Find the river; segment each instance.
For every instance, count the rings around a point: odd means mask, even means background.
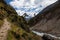
[[[55,35],[45,33],[41,33],[36,31],[32,31],[34,30],[31,31],[37,35],[41,36],[41,37],[45,34],[54,38],[60,39],[60,37],[55,36]]]

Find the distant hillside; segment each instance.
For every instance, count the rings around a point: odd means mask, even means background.
[[[59,2],[57,2],[53,3],[53,4],[48,6],[40,12],[38,13],[39,14],[29,20],[29,25],[32,26],[38,23],[43,17],[41,16],[45,16],[45,15],[49,13],[47,12],[51,12],[55,10],[60,7],[59,3],[60,4]],[[32,22],[33,22],[33,23],[32,24]]]
[[[3,1],[5,0],[0,0],[0,40],[41,40],[41,37],[38,36],[30,31],[29,26],[25,20],[22,16],[18,16],[18,15],[15,10],[16,9],[14,9],[9,5],[8,5]],[[1,36],[1,34],[2,34],[2,35]]]
[[[41,32],[49,33],[60,37],[60,1],[58,1],[56,2],[42,10],[40,13],[29,21],[29,25],[31,26],[33,30]]]

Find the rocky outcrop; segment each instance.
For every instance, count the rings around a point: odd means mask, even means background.
[[[60,40],[60,39],[54,38],[50,36],[45,34],[46,35],[43,35],[42,39],[45,40]]]
[[[38,15],[31,19],[29,23],[30,23],[30,26],[32,26],[32,29],[36,31],[47,33],[58,36],[59,38],[60,36],[60,2],[58,1],[56,2],[42,10]],[[33,25],[34,25],[35,26],[33,26]]]

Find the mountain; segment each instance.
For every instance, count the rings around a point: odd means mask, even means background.
[[[4,0],[0,0],[0,40],[41,40],[43,39],[39,36],[38,36],[32,32],[31,31],[29,28],[29,26],[27,22],[25,21],[24,17],[20,16],[18,16],[18,15],[15,10],[16,9],[14,9],[9,5],[6,4]]]
[[[33,28],[30,29],[40,32],[42,32],[54,35],[58,37],[60,37],[60,0],[50,5],[44,9],[36,16],[29,21],[29,25]]]

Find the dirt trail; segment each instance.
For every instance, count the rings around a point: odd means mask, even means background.
[[[8,19],[4,19],[4,23],[1,27],[0,30],[0,40],[6,40],[8,32],[8,30],[12,29],[10,27],[10,23],[6,20]]]

